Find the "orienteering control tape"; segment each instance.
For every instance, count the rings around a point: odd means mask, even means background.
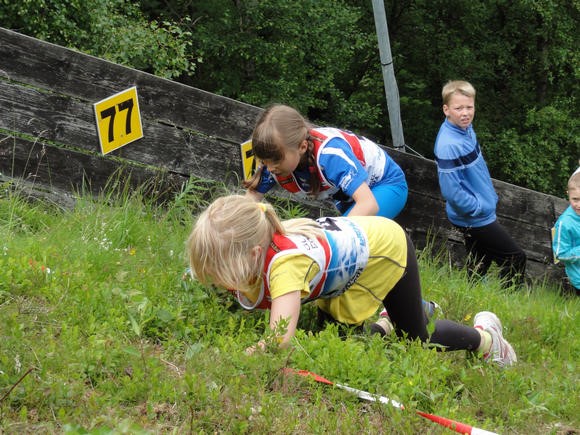
[[[297,374],[301,376],[313,378],[315,381],[340,388],[357,395],[361,399],[368,401],[377,402],[390,405],[402,410],[405,410],[404,406],[400,403],[387,397],[373,394],[368,392],[337,383],[335,383],[321,376],[306,370],[298,370],[286,367],[282,371],[287,374]],[[498,435],[497,433],[488,431],[480,428],[475,427],[443,417],[419,411],[414,411],[419,415],[427,419],[461,434],[474,435]]]

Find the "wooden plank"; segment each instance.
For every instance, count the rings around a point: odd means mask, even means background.
[[[31,141],[0,133],[0,174],[29,183],[36,183],[51,188],[63,189],[69,191],[80,192],[84,189],[88,192],[95,194],[101,193],[113,175],[118,173],[122,174],[122,178],[135,187],[151,182],[159,183],[159,189],[168,189],[172,186],[178,188],[189,178],[180,175],[161,171],[151,167],[136,166],[127,161],[115,160],[97,155],[80,153],[73,150],[56,147],[41,140]]]
[[[564,199],[534,191],[494,179],[493,183],[499,197],[497,213],[504,221],[512,220],[521,221],[544,228],[551,227],[557,218],[568,205]],[[444,203],[439,188],[436,165],[434,161],[403,153],[389,148],[388,152],[398,164],[402,167],[405,172],[410,191],[433,198],[440,198],[444,208]]]
[[[498,211],[505,220],[522,221],[532,223],[542,228],[551,228],[559,216],[565,209],[568,205],[565,199],[534,191],[498,180],[493,181],[499,196]]]
[[[440,261],[447,262],[457,269],[463,268],[466,257],[466,251],[461,239],[455,240],[453,236],[446,238],[450,234],[440,228],[438,228],[426,234],[420,231],[411,230],[410,235],[416,247],[420,250],[429,245],[430,254],[434,256]],[[564,270],[561,264],[555,265],[550,261],[546,262],[534,255],[529,255],[526,267],[526,275],[540,281],[545,279],[556,283],[560,283],[565,274]]]
[[[0,81],[0,104],[3,109],[0,113],[0,128],[74,149],[83,149],[96,154],[100,154],[100,150],[92,105],[66,96],[50,94],[31,88]],[[193,174],[197,176],[219,180],[234,174],[241,174],[241,161],[238,143],[206,136],[197,132],[142,118],[144,137],[111,153],[110,157],[119,157],[186,175]]]
[[[146,183],[156,189],[155,196],[164,199],[179,191],[190,178],[189,174],[184,174],[160,170],[153,167],[136,166],[125,160],[108,158],[100,155],[83,153],[73,150],[55,146],[40,139],[32,141],[0,133],[0,174],[28,184],[39,186],[39,191],[46,189],[59,189],[76,192],[84,191],[97,195],[105,190],[112,177],[116,176],[120,170],[124,180],[134,187],[140,187]],[[198,183],[207,180],[208,190],[218,181],[234,189],[240,186],[236,173],[221,173],[207,178],[208,171],[199,171],[206,177],[198,177]],[[309,216],[317,217],[337,214],[326,204],[311,199],[298,202]],[[278,200],[282,204],[289,199],[283,195],[278,195],[272,200]],[[221,168],[222,164],[215,167]]]
[[[257,107],[154,76],[140,71],[125,67],[62,47],[19,34],[0,27],[0,78],[27,84],[42,89],[49,89],[54,93],[71,96],[91,104],[99,101],[129,87],[137,86],[141,110],[144,116],[166,122],[179,127],[195,130],[209,136],[214,136],[235,142],[242,142],[250,136],[255,121],[261,110]]]
[[[0,112],[0,128],[67,145],[71,147],[83,148],[95,152],[99,152],[99,145],[94,114],[90,105],[66,96],[49,93],[32,88],[0,81],[0,104],[2,108]]]
[[[561,274],[561,269],[552,267],[552,257],[550,229],[559,215],[568,205],[564,199],[533,191],[493,179],[499,198],[497,213],[499,221],[527,254],[530,266],[530,273],[536,275],[542,271],[542,266],[548,266],[546,273]],[[404,210],[396,220],[409,230],[413,235],[413,240],[420,240],[425,243],[426,238],[436,232],[440,238],[462,243],[462,236],[454,230],[447,218],[444,210],[445,204],[440,194],[435,162],[388,149],[388,153],[394,158],[405,171],[410,190],[408,202]]]
[[[402,213],[395,220],[411,232],[425,235],[433,232],[435,227],[447,238],[459,241],[463,239],[461,234],[457,232],[448,220],[442,207],[442,202],[411,191],[409,195],[408,203]],[[505,227],[508,232],[526,252],[529,257],[537,261],[546,261],[551,259],[551,241],[549,227],[539,227],[524,221],[506,220],[503,216],[499,216],[498,221]]]

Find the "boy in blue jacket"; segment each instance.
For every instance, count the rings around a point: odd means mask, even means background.
[[[580,166],[570,178],[567,185],[567,190],[570,206],[560,216],[556,222],[552,246],[555,258],[564,264],[566,273],[568,277],[570,286],[575,290],[576,295],[580,295]]]
[[[450,81],[442,88],[443,110],[446,118],[441,126],[435,142],[434,154],[437,164],[440,190],[446,202],[446,213],[451,223],[463,233],[468,256],[467,264],[470,275],[476,274],[482,276],[486,274],[492,262],[496,262],[501,268],[500,274],[506,286],[523,283],[526,265],[526,255],[505,230],[496,220],[496,206],[498,197],[494,189],[490,175],[475,134],[472,124],[475,112],[475,88],[467,81]]]

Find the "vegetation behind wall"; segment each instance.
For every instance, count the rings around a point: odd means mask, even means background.
[[[335,125],[360,132],[389,146],[390,136],[371,0],[311,0],[246,2],[223,0],[187,2],[177,0],[129,2],[124,0],[39,0],[35,1],[6,2],[0,10],[0,22],[3,27],[227,97],[263,108],[274,101],[294,105],[317,124]],[[398,1],[385,1],[396,77],[398,82],[406,144],[431,159],[435,135],[442,120],[440,87],[449,79],[468,79],[478,90],[475,126],[493,177],[520,186],[564,197],[566,181],[580,158],[579,56],[580,34],[576,29],[580,14],[579,2],[550,0],[498,2]]]

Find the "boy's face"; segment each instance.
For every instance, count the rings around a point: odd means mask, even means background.
[[[580,215],[580,189],[569,189],[568,194],[570,204],[572,208],[576,213],[578,215]]]
[[[443,112],[449,121],[456,126],[465,130],[473,121],[475,111],[474,102],[474,98],[466,96],[460,93],[456,92],[449,98],[448,104],[443,105]]]

